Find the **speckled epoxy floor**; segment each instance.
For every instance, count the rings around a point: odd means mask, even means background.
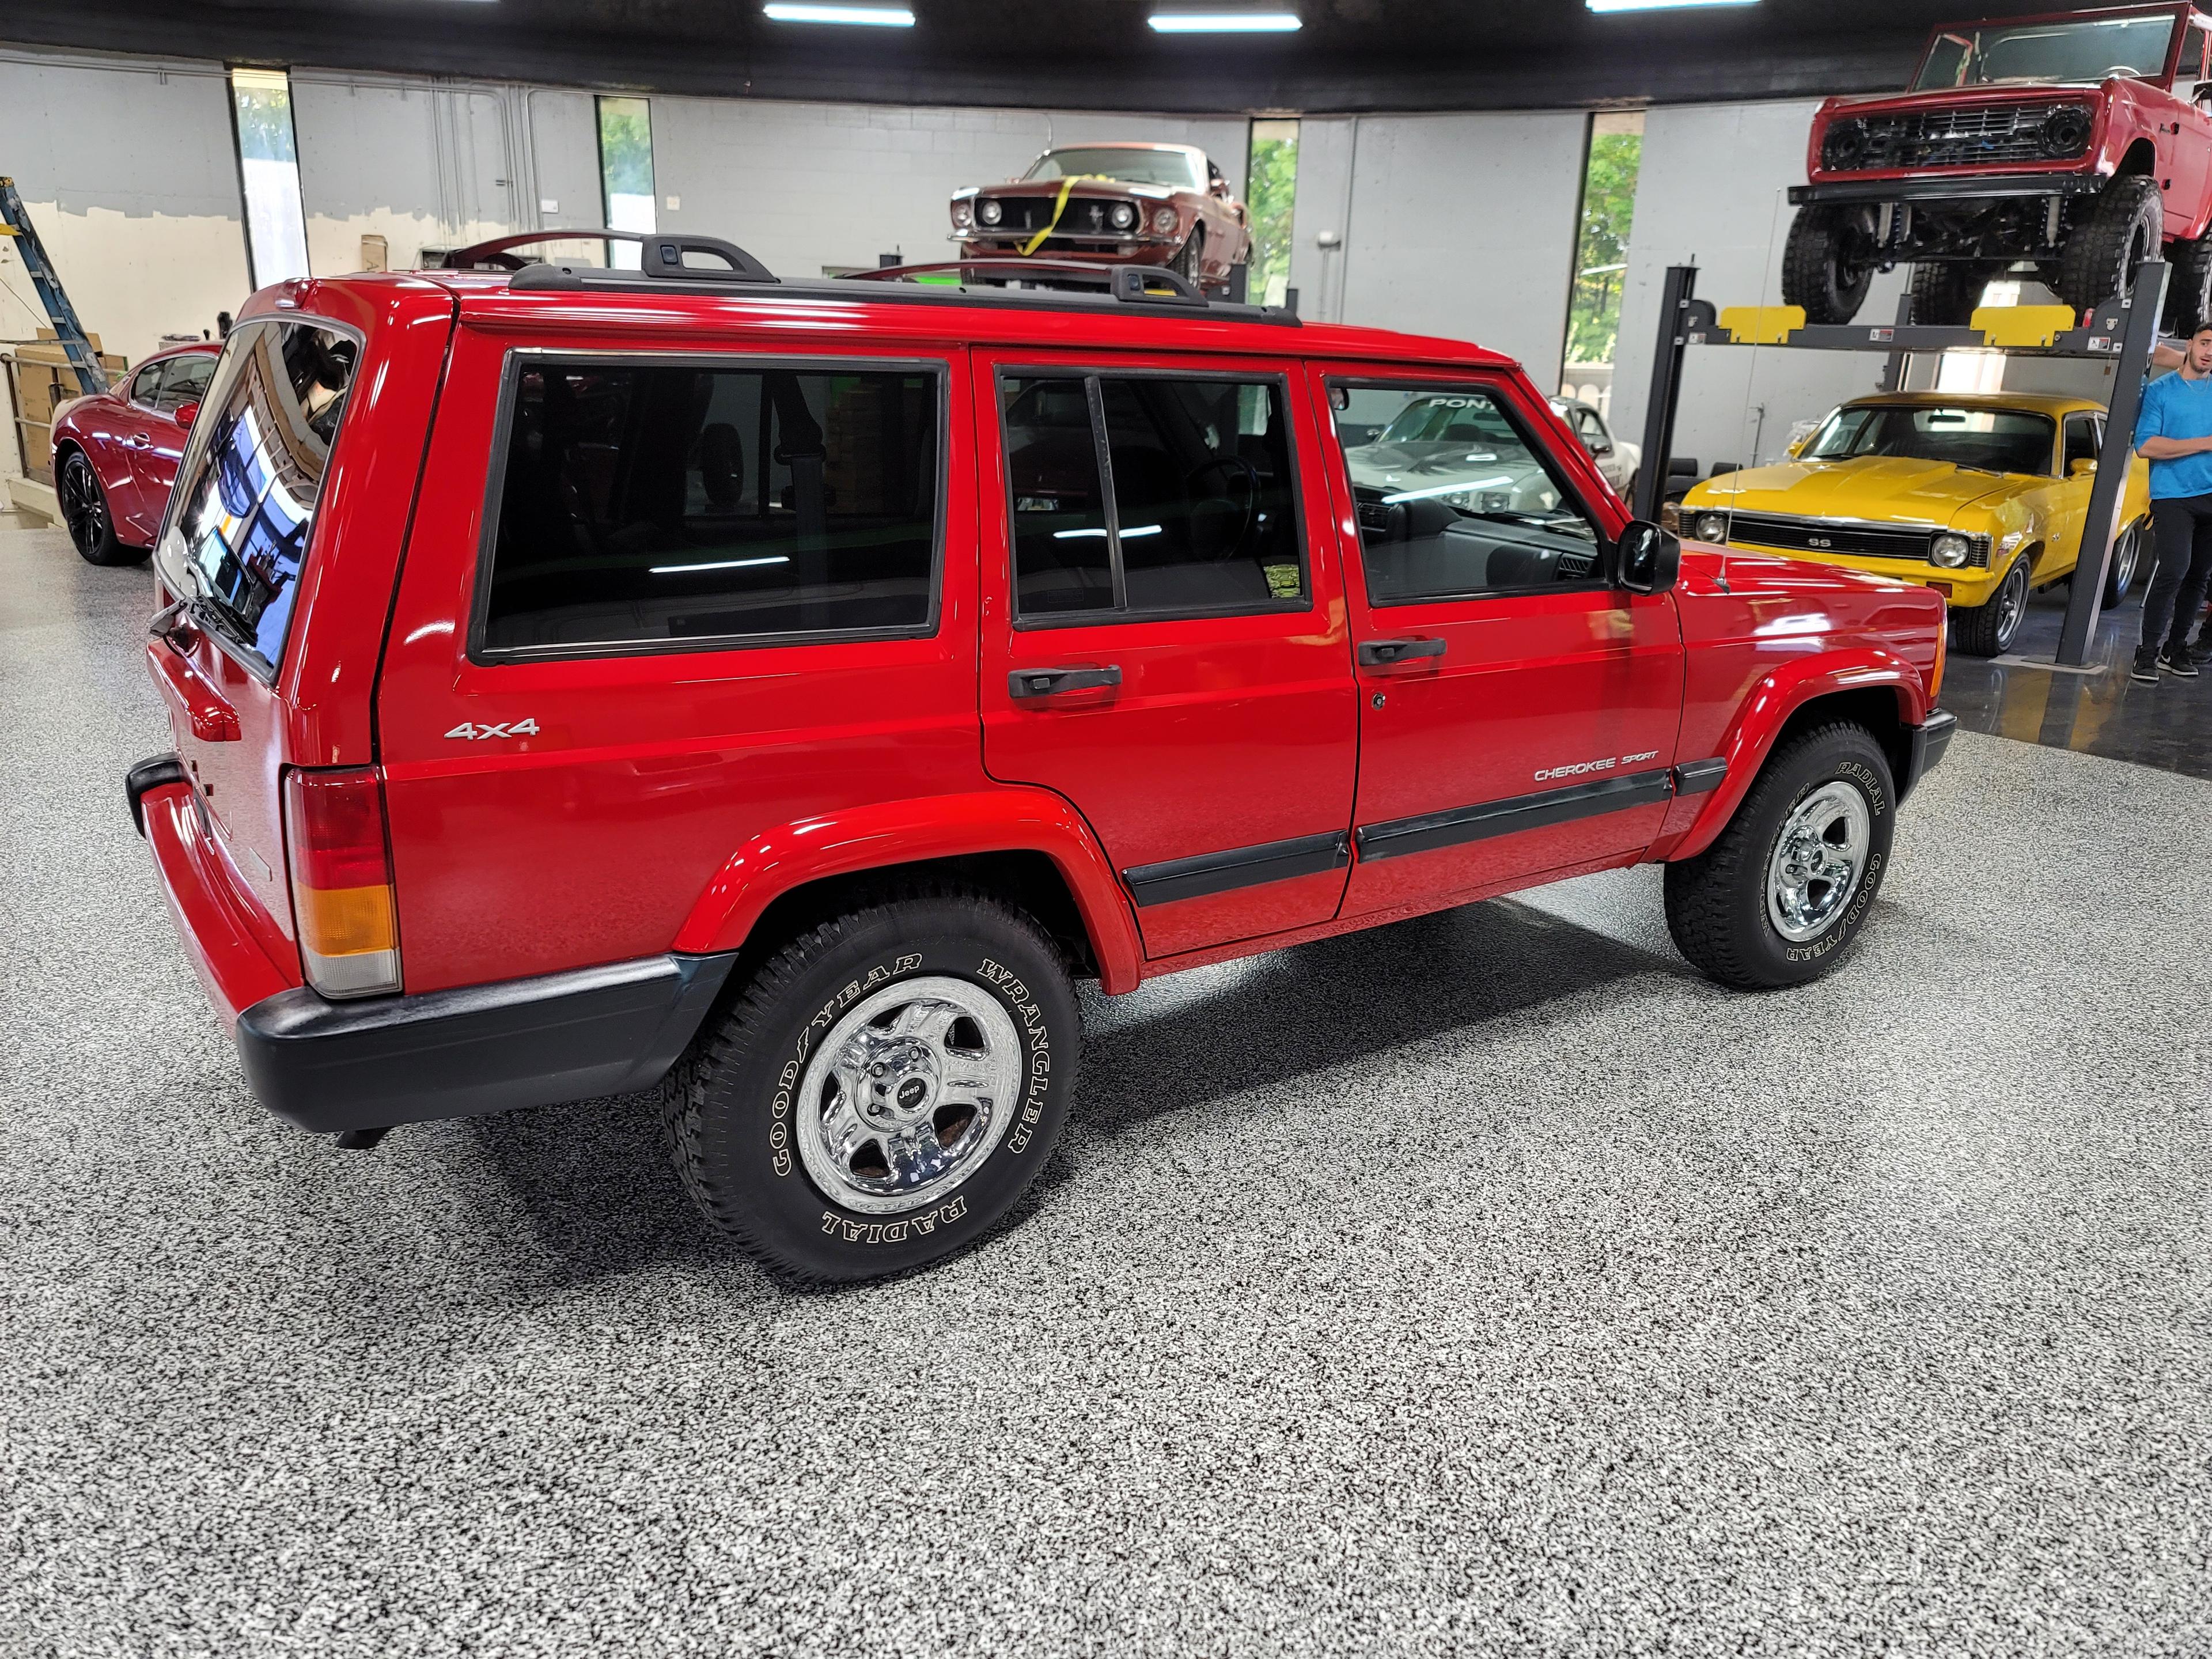
[[[2197,1654],[2212,1648],[2212,1147],[2207,1131],[2212,784],[1971,734],[1906,814],[1879,921],[1847,968],[1813,992],[1744,998],[1693,979],[1667,947],[1653,871],[1632,872],[1091,1000],[1089,1059],[1073,1127],[1031,1212],[990,1247],[920,1279],[827,1297],[779,1294],[693,1220],[642,1118],[618,1103],[398,1132],[375,1154],[341,1154],[259,1112],[178,951],[117,787],[121,766],[164,744],[137,654],[148,578],[82,566],[58,535],[0,534],[0,889],[9,1014],[0,1051],[0,1655],[1744,1653]]]

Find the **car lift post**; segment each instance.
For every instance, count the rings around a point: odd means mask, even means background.
[[[1683,357],[1689,334],[1689,309],[1695,293],[1696,267],[1669,266],[1663,280],[1655,356],[1632,510],[1638,519],[1657,523],[1664,496],[1680,386]]]
[[[2165,263],[2148,262],[2138,267],[2127,307],[2127,314],[2096,475],[2084,524],[2075,577],[2071,582],[2067,614],[2056,659],[2061,666],[2084,666],[2103,602],[2106,574],[2113,550],[2118,519],[2130,466],[2136,426],[2169,274]],[[2156,576],[2155,541],[2148,578]],[[2092,545],[2101,550],[2094,559],[2088,554]]]
[[[2162,262],[2139,264],[2130,295],[2102,303],[2069,327],[2034,343],[1996,345],[2005,355],[2070,358],[2115,363],[2115,376],[2094,485],[2083,523],[2081,548],[2056,664],[2083,667],[2100,611],[2131,455],[2142,392],[2157,335],[2169,268]],[[1787,333],[1755,331],[1756,340],[1739,340],[1708,302],[1694,300],[1694,267],[1669,267],[1663,289],[1656,358],[1633,512],[1655,522],[1662,506],[1686,346],[1759,343],[1794,349],[1882,352],[1891,358],[1889,380],[1909,354],[1961,349],[1991,349],[1991,338],[1977,329],[1910,324],[1792,326],[1776,323],[1772,308],[1759,311],[1759,327]]]

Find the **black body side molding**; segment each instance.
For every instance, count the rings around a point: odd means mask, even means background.
[[[1340,868],[1350,861],[1350,838],[1340,830],[1130,868],[1121,872],[1139,907],[1206,896]]]
[[[1402,855],[1565,823],[1670,799],[1675,790],[1671,769],[1660,769],[1625,775],[1445,811],[1389,821],[1362,827],[1356,833],[1363,861]]]

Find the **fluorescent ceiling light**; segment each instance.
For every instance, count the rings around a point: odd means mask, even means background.
[[[1588,9],[1598,13],[1634,11],[1706,6],[1756,4],[1758,0],[1586,0]]]
[[[1147,21],[1155,32],[1168,33],[1255,33],[1292,32],[1301,28],[1301,20],[1293,13],[1276,11],[1181,12],[1172,11],[1152,14]]]
[[[1054,532],[1054,539],[1105,538],[1108,533],[1103,528],[1085,528]],[[1126,528],[1121,532],[1121,539],[1127,540],[1161,534],[1162,527],[1157,525]]]
[[[772,0],[763,7],[764,15],[775,21],[908,27],[915,24],[913,12],[903,7],[809,3],[799,3],[790,0]]]

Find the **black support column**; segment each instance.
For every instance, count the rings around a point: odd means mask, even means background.
[[[2168,277],[2168,266],[2158,261],[2138,266],[2130,295],[2123,304],[2122,343],[2094,488],[2085,520],[2066,618],[2056,659],[2060,665],[2083,666],[2101,610],[2106,575],[2118,528],[2118,519],[2131,463],[2136,425]]]

